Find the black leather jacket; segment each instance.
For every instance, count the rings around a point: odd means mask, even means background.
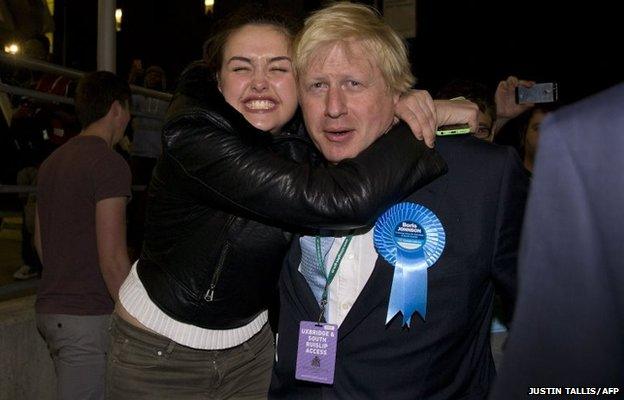
[[[314,152],[298,118],[286,128],[283,134],[276,136],[255,129],[222,98],[208,78],[206,67],[196,66],[186,72],[170,107],[163,131],[163,153],[155,168],[149,190],[143,251],[138,266],[138,274],[152,301],[168,315],[179,321],[210,329],[229,329],[245,325],[266,309],[273,294],[279,270],[289,243],[282,229],[349,229],[368,225],[389,205],[445,172],[446,165],[439,155],[414,139],[407,126],[401,124],[356,158],[332,165],[310,162]]]

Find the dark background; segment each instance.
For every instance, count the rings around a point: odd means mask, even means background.
[[[465,0],[461,1],[439,0],[417,0],[417,37],[409,41],[412,65],[420,87],[435,92],[440,85],[454,78],[470,78],[480,80],[494,88],[497,82],[511,74],[528,79],[559,82],[561,103],[568,103],[622,81],[624,68],[619,60],[624,36],[619,30],[613,3],[596,1],[563,2],[543,0]],[[216,0],[214,15],[205,16],[203,0],[118,0],[116,5],[124,11],[122,30],[117,35],[117,73],[126,75],[133,58],[141,58],[145,66],[157,64],[165,68],[171,84],[187,63],[201,57],[201,47],[213,22],[246,1]],[[97,1],[71,0],[57,0],[55,10],[55,62],[83,70],[92,70],[96,67]],[[252,2],[259,6],[285,11],[301,18],[322,3],[312,0],[266,0]],[[360,2],[382,7],[384,0]]]

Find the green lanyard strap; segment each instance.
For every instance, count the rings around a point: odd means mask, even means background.
[[[319,317],[319,323],[320,323],[326,307],[328,295],[328,289],[338,270],[341,262],[351,241],[353,236],[351,234],[345,238],[328,273],[326,279],[326,283],[323,292],[320,305],[321,307],[321,311]],[[325,263],[322,254],[321,242],[320,237],[316,236],[315,241],[317,258],[319,267],[325,272]]]

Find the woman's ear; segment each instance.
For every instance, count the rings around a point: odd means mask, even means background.
[[[216,79],[218,90],[222,93],[223,93],[221,83],[220,76],[218,72],[214,74]]]

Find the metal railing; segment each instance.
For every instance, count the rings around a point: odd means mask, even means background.
[[[0,194],[18,194],[35,193],[37,188],[36,186],[22,185],[8,185],[0,184]],[[147,189],[147,185],[132,185],[131,190],[135,192],[144,191]]]
[[[18,56],[5,53],[0,53],[0,62],[18,67],[26,68],[37,71],[50,73],[64,76],[75,79],[81,78],[85,73],[85,72],[30,58],[22,56]],[[141,94],[148,97],[151,97],[167,101],[171,100],[172,96],[171,94],[150,89],[135,85],[129,85],[134,94]]]
[[[64,76],[74,79],[79,79],[86,73],[81,71],[26,57],[0,53],[0,62],[17,67]],[[0,82],[0,91],[20,96],[24,96],[39,100],[50,102],[73,105],[75,100],[67,97],[55,95],[35,90],[29,89]],[[130,85],[132,93],[167,101],[171,100],[172,96],[171,94],[150,89],[135,85]],[[138,117],[157,119],[164,119],[163,115],[139,111],[135,110],[131,110],[131,114]]]
[[[74,100],[64,96],[55,95],[39,91],[6,84],[0,82],[0,91],[12,94],[55,103],[74,105]],[[156,119],[162,120],[165,117],[162,115],[139,111],[135,110],[131,110],[131,114],[137,117]]]
[[[0,62],[18,67],[26,68],[32,70],[60,75],[75,79],[79,79],[86,73],[81,71],[56,65],[27,57],[20,57],[4,53],[0,53]],[[21,96],[33,98],[39,100],[56,103],[74,105],[74,100],[70,98],[12,85],[0,82],[0,92],[4,92]],[[168,101],[172,98],[171,94],[149,89],[134,85],[130,85],[131,89],[133,93]],[[10,185],[0,185],[0,194],[8,194],[31,193],[36,192],[36,186]],[[132,110],[132,115],[139,117],[158,119],[163,119],[162,115]],[[144,191],[147,187],[144,185],[132,185],[132,191]]]

